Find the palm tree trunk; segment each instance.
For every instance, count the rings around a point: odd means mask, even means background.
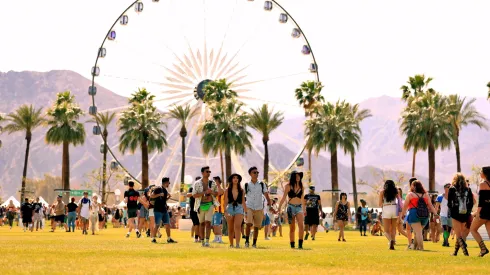
[[[106,190],[107,184],[107,146],[106,139],[107,141],[107,135],[105,135],[104,138],[104,146],[103,155],[102,174],[102,202],[107,202],[107,194]]]
[[[457,164],[457,172],[461,172],[461,162],[460,157],[461,159],[460,153],[459,136],[456,136],[455,139],[454,143],[455,143],[456,154]]]
[[[264,157],[264,180],[268,183],[269,164],[269,157],[268,146],[268,142],[264,137],[263,141],[265,154]]]
[[[353,189],[354,205],[354,206],[356,210],[358,206],[358,202],[357,187],[356,180],[355,161],[355,154],[353,153],[351,153],[351,160],[352,178],[352,185]]]
[[[308,164],[309,180],[309,185],[311,185],[313,175],[312,174],[312,147],[310,148],[308,148]]]
[[[223,153],[221,149],[219,151],[220,156],[220,160],[221,172],[222,182],[224,182],[226,186],[226,181],[226,180],[224,176],[224,172],[223,157]]]
[[[26,184],[27,174],[27,170],[28,162],[30,147],[31,139],[32,139],[30,135],[28,134],[26,137],[27,142],[26,147],[25,157],[24,164],[22,181],[21,192],[21,203],[25,202],[24,201]]]
[[[66,204],[67,203],[69,196],[68,190],[70,189],[70,164],[69,149],[69,145],[68,141],[63,141],[62,164],[62,187],[65,191],[63,194],[63,200]]]
[[[225,150],[225,156],[226,174],[226,178],[222,180],[225,182],[229,177],[231,174],[231,152],[230,148],[227,147]]]
[[[148,145],[146,140],[145,138],[142,142],[141,146],[142,154],[142,183],[141,181],[142,187],[143,189],[149,186],[149,171],[148,152]]]
[[[435,147],[432,141],[430,139],[428,150],[429,171],[429,192],[435,192]]]
[[[339,193],[338,195],[338,167],[337,150],[334,150],[331,154],[331,169],[332,189],[332,206],[333,208],[338,200]]]
[[[185,173],[185,159],[186,155],[185,144],[185,137],[182,137],[182,150],[181,173],[181,179],[180,184],[181,188],[181,192],[183,192],[183,188],[182,188],[184,183]]]
[[[415,170],[416,158],[417,150],[414,149],[413,153],[412,166],[412,177],[415,177]]]

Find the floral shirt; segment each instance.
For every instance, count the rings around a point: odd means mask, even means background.
[[[203,184],[202,178],[194,183],[192,194],[193,195],[204,192],[203,188],[204,182]],[[198,212],[201,202],[201,197],[197,198],[195,198],[194,211]],[[210,182],[212,192],[216,193],[218,190],[217,184],[213,181],[209,179],[208,185]],[[217,199],[213,194],[212,196],[213,200],[213,204],[216,208],[220,206],[220,204]]]

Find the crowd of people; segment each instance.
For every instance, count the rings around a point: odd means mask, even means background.
[[[77,204],[74,197],[66,206],[59,195],[53,205],[43,206],[38,200],[30,202],[27,198],[18,211],[25,230],[43,229],[43,218],[51,222],[51,233],[61,226],[68,232],[74,232],[77,227],[84,235],[105,228],[110,214],[114,227],[128,227],[127,238],[134,231],[138,239],[144,234],[154,243],[162,237],[161,228],[165,229],[167,243],[177,243],[171,236],[171,229],[178,227],[180,218],[190,218],[192,222],[191,235],[195,242],[209,248],[211,233],[215,234],[213,243],[223,243],[223,236],[228,236],[230,248],[240,248],[243,239],[245,247],[257,248],[260,230],[264,230],[264,240],[268,240],[278,232],[282,238],[283,225],[289,224],[289,242],[291,248],[303,249],[303,242],[310,237],[314,241],[320,225],[328,233],[327,214],[322,211],[321,196],[315,193],[315,187],[311,186],[305,191],[302,172],[292,172],[281,198],[271,198],[266,184],[259,180],[259,170],[252,166],[248,171],[250,180],[242,185],[243,176],[233,173],[223,184],[220,177],[212,177],[208,166],[201,168],[201,174],[188,191],[189,210],[168,206],[168,201],[171,197],[167,189],[170,183],[169,178],[163,178],[161,185],[152,185],[142,191],[134,190],[134,182],[130,181],[124,195],[125,208],[109,208],[95,196],[90,199],[86,191]],[[368,207],[365,200],[360,200],[361,205],[353,213],[346,193],[342,193],[333,210],[334,229],[338,229],[338,242],[346,242],[345,227],[354,221],[361,236],[367,236],[366,232],[387,238],[390,251],[395,249],[397,235],[407,237],[408,249],[424,250],[424,241],[439,242],[442,232],[442,246],[449,247],[451,233],[455,239],[453,255],[458,255],[459,249],[468,257],[466,238],[470,233],[481,247],[480,257],[490,253],[477,230],[484,225],[490,232],[490,167],[483,167],[481,173],[482,182],[478,187],[479,200],[471,189],[464,175],[460,173],[454,175],[452,182],[444,185],[444,193],[440,195],[431,195],[425,190],[421,181],[414,178],[409,179],[409,192],[405,197],[392,180],[387,180],[379,196],[379,205],[381,212]],[[5,208],[0,209],[1,220],[7,219],[11,229],[17,208],[11,203]]]

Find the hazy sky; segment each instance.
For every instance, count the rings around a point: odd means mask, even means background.
[[[411,74],[423,73],[434,78],[433,87],[444,93],[457,93],[474,96],[485,96],[487,91],[486,84],[490,78],[490,1],[452,1],[448,0],[434,1],[353,0],[347,1],[307,0],[278,0],[295,17],[310,41],[319,65],[320,77],[325,86],[325,95],[330,99],[345,98],[354,101],[381,95],[400,96],[399,88]],[[111,24],[132,0],[31,0],[15,1],[0,0],[0,33],[2,40],[0,54],[0,71],[21,70],[47,71],[54,69],[69,69],[88,76],[95,57],[95,53]],[[269,41],[258,41],[264,43],[264,52],[257,46],[257,60],[262,60],[261,56],[284,48],[271,36]],[[152,29],[149,27],[142,32],[165,34],[167,29],[176,27],[168,25]],[[202,3],[202,0],[179,0],[190,4]],[[271,64],[268,68],[277,70],[286,65]],[[180,18],[193,17],[188,14],[172,14]],[[225,22],[226,14],[221,15],[216,20]],[[253,12],[248,20],[255,22]]]

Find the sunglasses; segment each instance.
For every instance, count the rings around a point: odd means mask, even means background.
[[[209,171],[205,171],[205,173],[211,173],[211,171],[207,170]]]
[[[260,174],[258,173],[260,172],[256,171],[251,174]]]

